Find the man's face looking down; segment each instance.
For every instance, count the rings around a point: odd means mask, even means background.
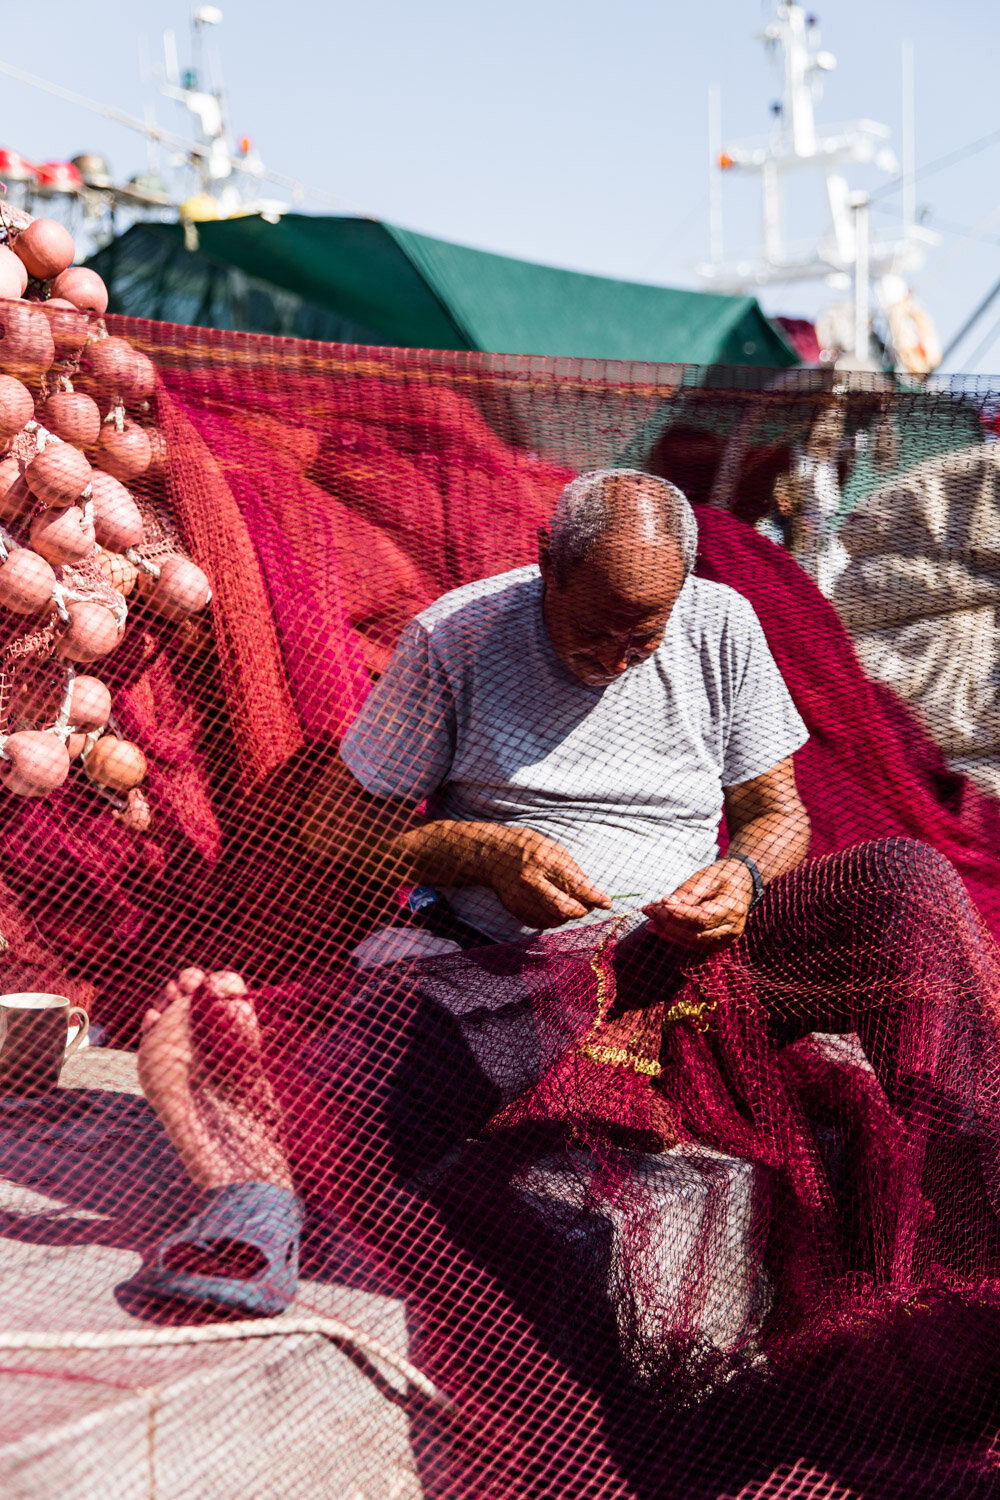
[[[652,655],[663,640],[666,626],[685,579],[684,563],[676,542],[657,533],[654,510],[640,489],[634,486],[616,499],[614,520],[610,529],[596,541],[590,553],[558,582],[550,560],[548,534],[539,533],[539,562],[545,586],[543,616],[552,645],[562,665],[577,679],[590,687],[603,688]]]

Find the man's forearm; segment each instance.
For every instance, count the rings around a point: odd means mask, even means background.
[[[402,884],[425,884],[451,888],[477,885],[491,888],[508,911],[526,926],[542,929],[580,918],[596,907],[610,907],[611,901],[582,871],[565,848],[529,827],[439,819],[425,822],[412,802],[375,796],[365,791],[341,761],[334,762],[317,782],[301,809],[301,837],[306,850],[342,877],[354,900],[362,900],[373,913],[384,908],[386,920],[393,921],[395,893]]]
[[[455,887],[489,883],[488,875],[491,859],[505,839],[511,841],[515,832],[493,823],[436,820],[407,831],[391,841],[386,850],[387,859],[392,862],[401,880],[422,884]]]
[[[808,851],[810,829],[808,815],[796,789],[792,757],[787,757],[763,775],[724,789],[725,809],[731,853],[745,855],[757,865],[765,884],[800,863]]]
[[[728,853],[746,855],[757,865],[765,884],[800,863],[807,853],[809,841],[809,821],[804,812],[773,811],[752,818],[731,833]]]
[[[445,820],[419,822],[413,808],[378,808],[382,828],[374,830],[368,809],[354,804],[331,811],[325,808],[311,809],[303,823],[303,838],[312,855],[350,872],[375,887],[420,884],[458,886],[482,883],[485,856],[505,831],[496,825]]]

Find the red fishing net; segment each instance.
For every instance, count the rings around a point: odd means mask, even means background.
[[[1000,1458],[1000,898],[996,610],[1000,584],[993,394],[965,385],[897,389],[873,377],[640,367],[323,346],[110,319],[106,330],[153,361],[156,388],[125,401],[116,430],[146,433],[150,461],[128,479],[142,534],[54,566],[66,602],[117,611],[115,644],[87,668],[110,692],[110,714],[93,726],[65,701],[68,622],[55,601],[4,615],[0,1007],[18,994],[61,995],[89,1012],[93,1040],[36,1093],[0,1077],[1,1470],[8,1495],[617,1496],[712,1500],[993,1495]],[[734,942],[681,942],[677,916],[643,912],[708,863],[740,894]],[[16,486],[39,452],[23,419],[0,509],[9,557],[30,549],[37,517],[73,509]],[[16,734],[89,735],[60,786],[19,796]],[[601,477],[571,515],[560,497],[576,475],[614,468],[674,482],[696,503],[698,582],[683,577],[684,512],[667,486]],[[163,608],[165,559],[194,559],[213,589],[209,608]],[[55,374],[108,405],[99,324]],[[961,639],[964,689],[945,704],[926,684]],[[531,566],[558,503],[565,549],[544,582]],[[791,793],[767,779],[790,756],[812,831],[807,856]],[[22,372],[37,417],[55,392],[52,370]],[[134,756],[115,782],[94,749],[111,738]],[[551,914],[587,877],[608,897]],[[0,1068],[26,1023],[7,1003]],[[598,566],[604,538],[625,534],[613,577]],[[443,825],[464,825],[463,845],[430,846]],[[658,546],[653,595],[635,560]]]

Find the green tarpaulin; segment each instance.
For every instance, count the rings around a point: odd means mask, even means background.
[[[731,297],[659,287],[567,271],[463,247],[373,220],[288,214],[275,224],[255,216],[198,224],[198,250],[186,249],[180,225],[139,224],[88,261],[109,283],[112,311],[174,322],[338,341],[396,346],[661,362],[787,367],[798,363],[797,356],[752,297]]]

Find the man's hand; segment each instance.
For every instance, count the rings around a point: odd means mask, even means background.
[[[686,949],[701,953],[715,952],[731,945],[742,935],[754,891],[753,877],[745,865],[736,860],[722,859],[698,871],[670,895],[643,908],[657,935]]]
[[[588,879],[566,850],[555,841],[527,828],[496,826],[480,854],[478,862],[481,883],[491,886],[507,910],[527,927],[548,929],[585,916],[595,908],[611,909],[612,900]]]
[[[805,857],[809,840],[809,819],[796,789],[792,757],[788,757],[754,779],[724,788],[725,814],[731,847],[755,860],[765,883],[794,867]],[[754,880],[748,868],[737,859],[721,859],[695,873],[671,895],[644,908],[657,935],[691,951],[707,954],[731,946],[743,933],[754,892]]]

